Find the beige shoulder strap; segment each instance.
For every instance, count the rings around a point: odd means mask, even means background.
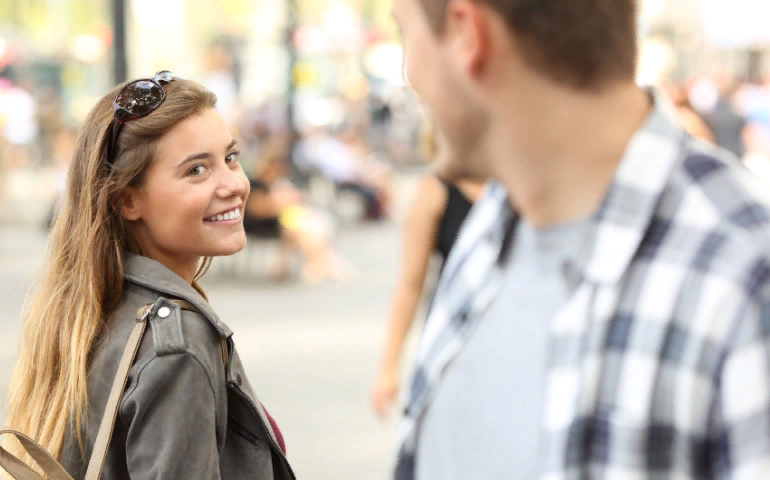
[[[94,446],[85,475],[85,480],[98,480],[101,474],[117,416],[120,402],[124,392],[130,370],[136,357],[147,324],[146,319],[155,304],[149,304],[139,309],[136,316],[137,322],[130,336],[120,361],[97,435]]]
[[[0,432],[0,436],[14,436],[21,444],[26,451],[37,463],[43,471],[48,479],[53,480],[73,480],[63,467],[52,456],[33,440],[25,435],[13,430],[5,430]],[[43,480],[45,479],[15,456],[2,447],[0,447],[0,466],[8,472],[13,479],[18,480]]]
[[[120,402],[124,392],[130,370],[135,360],[147,324],[146,319],[155,304],[149,304],[139,309],[136,316],[137,322],[130,336],[122,356],[110,393],[85,476],[85,480],[98,480],[101,474],[117,416]],[[0,431],[0,436],[14,435],[50,480],[73,480],[60,463],[33,440],[19,432],[11,430]],[[39,474],[5,449],[0,446],[0,466],[4,469],[16,480],[45,480]],[[180,300],[170,300],[185,310],[199,311],[191,302]],[[222,339],[222,354],[226,370],[229,359],[229,351],[226,340]]]

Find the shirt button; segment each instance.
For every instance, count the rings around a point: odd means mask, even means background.
[[[169,307],[163,306],[158,311],[158,316],[161,318],[166,318],[170,315],[171,311]]]
[[[238,386],[241,386],[242,384],[242,378],[240,374],[236,374],[236,382]]]

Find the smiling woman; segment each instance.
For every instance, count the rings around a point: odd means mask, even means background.
[[[227,326],[215,314],[197,283],[213,257],[232,254],[244,248],[246,239],[241,219],[250,185],[239,163],[237,145],[214,107],[217,97],[198,84],[162,71],[151,79],[143,79],[118,87],[96,103],[80,132],[70,170],[63,209],[52,230],[49,261],[26,312],[20,352],[9,390],[8,426],[32,438],[59,460],[73,478],[209,479],[214,478],[294,479],[279,428],[260,403],[247,379]],[[153,334],[143,336],[127,375],[127,385],[114,400],[110,388],[138,320],[147,320]],[[111,437],[101,440],[99,418],[109,418],[113,404],[117,417]],[[101,477],[91,470],[92,455],[98,464],[103,444],[105,461]],[[5,446],[24,459],[19,443]]]
[[[245,247],[246,236],[240,219],[249,190],[249,182],[240,165],[235,142],[229,133],[221,116],[216,110],[210,108],[180,122],[158,142],[154,161],[149,166],[144,180],[135,186],[128,186],[122,193],[122,215],[127,221],[127,227],[144,255],[159,261],[191,284],[201,258],[234,254]],[[238,211],[238,220],[217,217],[234,210]]]

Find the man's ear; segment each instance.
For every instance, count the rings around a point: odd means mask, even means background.
[[[450,36],[451,45],[454,51],[452,56],[460,61],[463,68],[471,75],[477,75],[484,67],[490,52],[490,34],[488,21],[486,17],[484,8],[475,0],[451,0],[447,6],[447,16],[444,34]]]
[[[141,219],[141,201],[139,191],[133,187],[126,187],[121,194],[120,203],[120,211],[123,218],[129,221],[135,221]]]

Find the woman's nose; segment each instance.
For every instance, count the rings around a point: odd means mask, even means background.
[[[235,170],[226,169],[228,170],[224,172],[220,175],[218,190],[218,195],[224,198],[235,196],[242,196],[248,187],[248,181],[241,169]]]

